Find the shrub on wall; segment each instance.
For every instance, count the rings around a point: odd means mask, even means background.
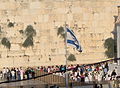
[[[35,36],[36,34],[36,32],[32,25],[28,25],[26,29],[25,28],[25,32],[26,36]]]
[[[57,35],[63,38],[64,40],[65,38],[65,32],[64,27],[60,26],[57,31]]]
[[[28,25],[25,30],[25,31],[20,30],[22,31],[18,31],[25,34],[27,38],[26,39],[23,43],[22,46],[26,48],[30,46],[33,46],[34,45],[33,40],[33,38],[36,34],[36,32],[32,25]]]
[[[75,55],[71,54],[70,54],[67,59],[67,60],[72,61],[76,61],[76,59]]]
[[[24,42],[23,42],[22,46],[26,48],[30,46],[31,46],[35,45],[33,43],[33,38],[34,37],[30,36],[29,37],[28,36]]]
[[[5,37],[1,40],[1,43],[9,49],[10,49],[11,45],[10,41]]]
[[[105,55],[109,58],[113,58],[114,56],[115,51],[114,53],[116,47],[115,46],[115,40],[113,38],[109,38],[105,40],[104,47],[106,48]]]

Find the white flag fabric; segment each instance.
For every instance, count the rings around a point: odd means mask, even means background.
[[[67,44],[71,45],[76,48],[79,52],[82,52],[81,45],[80,45],[78,40],[77,39],[75,35],[72,31],[71,29],[67,28],[66,27],[67,33],[67,39],[66,37],[67,41]]]

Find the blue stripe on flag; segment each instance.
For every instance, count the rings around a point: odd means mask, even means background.
[[[74,33],[68,28],[66,28],[67,30],[67,43],[73,45],[75,47],[76,47],[77,50],[81,52],[82,52],[82,50],[78,40],[77,39]]]
[[[67,40],[67,43],[71,44],[76,46],[77,49],[79,49],[79,45],[75,44],[75,42],[71,40]]]
[[[77,40],[76,36],[74,34],[71,30],[67,28],[67,32],[69,32],[75,39],[76,40]]]

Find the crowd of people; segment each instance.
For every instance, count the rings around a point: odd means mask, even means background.
[[[0,79],[3,80],[11,81],[18,80],[28,79],[36,77],[35,76],[35,70],[34,69],[29,67],[25,69],[21,68],[23,67],[17,68],[11,68],[5,67],[7,68],[4,67],[0,72]]]
[[[108,63],[102,63],[100,64],[87,66],[83,66],[85,65],[81,66],[78,65],[74,68],[76,69],[71,70],[69,73],[70,79],[77,81],[86,82],[95,81],[110,80],[115,80],[117,76],[117,66],[112,72],[109,68]]]
[[[69,77],[69,79],[76,81],[85,82],[95,81],[110,80],[115,80],[117,76],[118,72],[117,74],[117,67],[114,68],[114,70],[109,69],[109,64],[106,62],[102,63],[101,63],[89,65],[68,65],[67,68],[68,73]],[[34,78],[35,76],[39,76],[40,75],[36,75],[36,71],[40,72],[41,71],[46,72],[46,74],[49,73],[53,73],[53,75],[57,75],[65,77],[66,67],[65,65],[57,65],[55,66],[42,66],[31,68],[32,67],[25,68],[19,67],[21,68],[7,68],[9,67],[5,68],[5,66],[0,72],[0,79],[3,80],[9,80],[7,81],[14,80],[20,80]],[[58,71],[60,72],[55,72]]]
[[[110,69],[109,66],[108,62],[103,62],[105,63],[101,63],[89,65],[77,65],[79,64],[75,65],[68,65],[67,68],[69,77],[71,80],[83,82],[97,81],[110,80],[116,80],[117,75],[118,77],[117,67],[113,68],[115,69]],[[50,66],[46,67],[48,68],[44,67],[39,68],[46,72],[51,73],[56,71],[60,71],[59,73],[55,73],[53,74],[65,77],[66,67],[65,65],[60,65],[62,66]]]

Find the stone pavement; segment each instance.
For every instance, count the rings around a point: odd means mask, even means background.
[[[46,84],[45,83],[40,81],[41,80],[28,80],[26,81],[15,82],[7,83],[0,84],[0,88],[41,88],[45,88]],[[25,87],[23,87],[23,86],[24,86]]]
[[[72,88],[94,88],[93,85],[88,85],[90,86],[76,86]],[[105,84],[104,86],[103,84],[103,88],[109,88],[109,85]],[[66,88],[64,87],[59,87],[62,88]]]

